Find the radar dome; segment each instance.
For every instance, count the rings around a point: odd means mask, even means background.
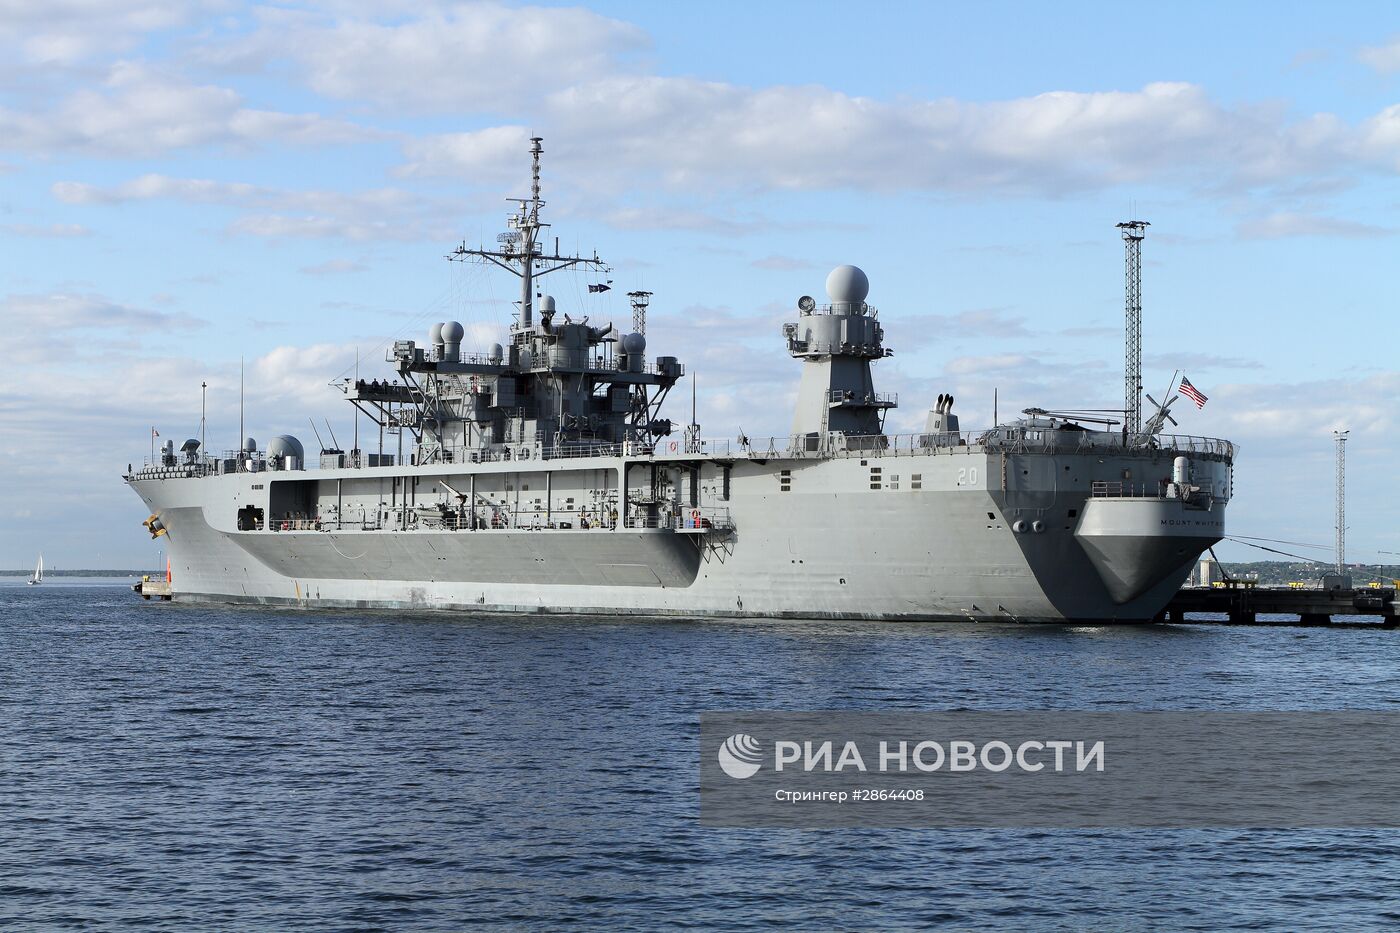
[[[443,343],[456,343],[461,341],[464,335],[464,328],[460,323],[454,321],[441,324],[441,335]]]
[[[443,342],[442,334],[444,325],[443,323],[436,323],[431,327],[429,340],[430,344],[436,346]]]
[[[251,437],[245,439],[243,448],[245,452],[251,453],[257,451],[257,443],[255,439]]]
[[[280,435],[275,437],[268,443],[267,453],[270,456],[296,457],[298,461],[304,460],[304,452],[302,444],[296,437],[288,435]]]
[[[556,302],[553,296],[545,295],[540,300],[540,308],[541,312],[556,312]]]
[[[504,347],[499,343],[495,343],[491,345],[490,359],[497,362],[501,361],[504,355]]]
[[[646,348],[646,340],[643,334],[637,333],[629,333],[622,338],[621,343],[623,351],[629,354],[640,354],[644,352]]]
[[[835,304],[858,304],[863,303],[869,292],[869,281],[865,273],[858,267],[849,264],[836,267],[828,276],[826,282],[826,290],[829,298]]]

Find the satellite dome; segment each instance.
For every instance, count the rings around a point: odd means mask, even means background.
[[[456,343],[461,341],[464,335],[464,328],[460,323],[454,321],[441,324],[441,335],[443,343]]]
[[[545,295],[540,300],[540,308],[541,312],[552,312],[556,311],[556,302],[553,296]]]
[[[629,333],[622,338],[621,343],[623,351],[629,354],[640,354],[644,352],[646,348],[646,340],[643,334],[637,333]]]
[[[828,276],[826,282],[826,291],[831,301],[836,304],[858,304],[863,303],[869,292],[869,279],[859,267],[847,264],[836,267]]]
[[[504,347],[499,343],[493,343],[491,347],[490,358],[495,361],[500,361],[504,355]]]
[[[251,453],[257,451],[257,443],[254,438],[250,437],[245,439],[243,451]]]
[[[273,438],[268,444],[267,453],[271,456],[285,456],[295,457],[299,461],[304,460],[304,452],[302,444],[296,437],[288,435],[280,435]]]
[[[430,336],[429,340],[431,345],[438,345],[443,342],[442,331],[443,333],[444,323],[435,323],[430,330]]]

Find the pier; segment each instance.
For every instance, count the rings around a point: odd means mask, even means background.
[[[1156,621],[1179,623],[1250,625],[1254,624],[1382,628],[1391,629],[1400,625],[1400,607],[1395,586],[1370,586],[1358,588],[1262,587],[1250,581],[1231,580],[1208,587],[1193,587],[1180,589]],[[1297,620],[1259,619],[1267,615],[1293,615]],[[1381,617],[1381,622],[1364,622],[1358,617]],[[1207,619],[1199,618],[1203,614],[1225,617]]]
[[[143,577],[141,581],[134,584],[132,589],[144,599],[149,600],[155,598],[167,601],[172,600],[172,583],[163,576],[148,576]]]

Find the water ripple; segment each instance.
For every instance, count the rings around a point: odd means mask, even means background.
[[[467,926],[627,930],[876,928],[1229,930],[1394,928],[1400,921],[1400,837],[1391,832],[1133,831],[718,831],[699,828],[694,745],[702,709],[1297,709],[1394,708],[1400,689],[1390,632],[1157,627],[1149,629],[779,622],[672,622],[284,611],[144,604],[118,586],[48,586],[0,588],[0,929],[457,930]]]

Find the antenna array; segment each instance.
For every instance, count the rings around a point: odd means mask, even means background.
[[[649,300],[653,293],[649,291],[633,291],[627,293],[632,305],[633,317],[632,331],[645,337],[646,327],[646,312],[649,304]]]
[[[1125,244],[1125,366],[1124,389],[1125,430],[1131,436],[1142,432],[1142,308],[1141,285],[1141,245],[1148,222],[1134,220],[1117,224]]]

